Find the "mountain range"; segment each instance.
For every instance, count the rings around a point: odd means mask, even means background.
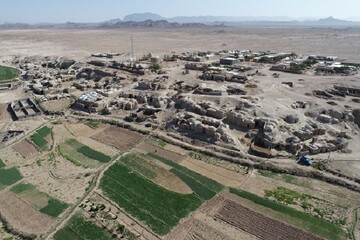
[[[314,27],[360,27],[360,21],[351,21],[338,19],[331,17],[320,19],[308,19],[304,18],[300,19],[296,19],[283,16],[273,17],[248,17],[244,16],[240,17],[224,16],[182,16],[167,18],[154,13],[146,12],[148,13],[136,13],[125,16],[123,19],[114,19],[97,23],[75,23],[71,22],[55,24],[44,24],[8,23],[0,24],[0,29],[17,29],[40,28],[125,28],[141,27],[152,28],[162,28],[185,27],[225,26],[239,26],[262,27]]]

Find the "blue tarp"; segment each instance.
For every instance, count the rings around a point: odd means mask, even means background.
[[[298,161],[298,163],[303,165],[308,166],[312,165],[312,160],[310,158],[303,156],[301,156]]]

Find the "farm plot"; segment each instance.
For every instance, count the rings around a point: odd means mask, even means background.
[[[351,228],[352,216],[352,211],[360,205],[360,201],[356,192],[320,181],[315,179],[293,176],[285,174],[278,174],[265,171],[254,171],[253,173],[241,187],[244,190],[265,198],[269,198],[288,205],[308,214],[330,221],[344,228]]]
[[[20,74],[20,71],[17,69],[9,67],[4,66],[0,66],[0,82],[4,82],[8,80],[11,80],[16,77]]]
[[[162,157],[173,161],[179,163],[185,159],[186,159],[186,156],[164,149],[161,147],[144,142],[142,142],[136,147],[147,152],[150,152],[157,153],[155,154]]]
[[[68,205],[58,200],[51,197],[45,193],[41,192],[38,191],[33,185],[29,184],[23,184],[21,183],[11,188],[11,191],[17,195],[19,197],[41,212],[55,218],[59,216],[68,206]]]
[[[234,187],[240,187],[241,183],[242,183],[246,176],[245,174],[228,170],[222,167],[216,166],[212,164],[203,161],[197,160],[190,158],[188,158],[179,164],[195,172],[197,172],[220,183],[225,186]]]
[[[40,151],[30,142],[26,139],[25,139],[21,141],[20,142],[13,145],[12,148],[13,149],[17,152],[21,154],[24,158],[29,158],[34,157],[38,155],[39,155]]]
[[[110,126],[105,129],[99,133],[91,137],[94,139],[98,141],[116,148],[120,150],[120,151],[124,151],[128,150],[132,148],[136,145],[142,140],[144,136],[142,134],[126,129],[114,126]]]
[[[254,235],[262,239],[275,240],[280,239],[295,240],[302,239],[315,240],[319,240],[323,238],[321,238],[310,234],[300,229],[293,227],[281,222],[267,217],[259,213],[255,212],[232,201],[226,200],[223,206],[215,216],[216,218],[225,222],[235,227],[245,231]]]
[[[97,167],[104,163],[111,161],[111,157],[95,150],[81,143],[74,139],[68,139],[63,143],[58,146],[59,153],[66,159],[72,162],[76,165],[79,165],[92,168]]]
[[[230,188],[230,192],[236,195],[254,202],[259,206],[260,205],[288,216],[287,222],[293,222],[290,218],[294,219],[299,222],[298,226],[306,230],[307,231],[327,239],[345,239],[345,234],[344,230],[337,225],[322,219],[313,216],[304,212],[299,211],[295,209],[278,203],[273,201],[242,190]]]
[[[83,122],[80,122],[76,123],[72,123],[66,124],[66,128],[68,129],[70,133],[76,137],[82,136],[89,137],[90,137],[98,132],[100,132],[107,126],[105,125],[98,125],[97,124],[98,128],[94,128],[89,126],[90,125],[86,123],[88,122],[81,123]]]
[[[51,217],[36,210],[12,193],[7,191],[0,194],[0,209],[1,213],[7,220],[12,227],[21,231],[31,234],[43,234],[49,231],[53,227],[56,222]]]
[[[5,167],[6,166],[4,162],[0,159],[0,169]]]
[[[123,157],[119,160],[123,163],[130,169],[135,171],[145,177],[153,181],[160,186],[161,186],[168,190],[180,193],[187,194],[192,194],[192,189],[179,178],[175,175],[164,168],[161,167],[152,161],[146,159],[146,155],[138,154],[129,154]]]
[[[166,190],[153,182],[143,177],[120,163],[116,163],[109,168],[104,174],[103,178],[101,179],[100,186],[105,195],[112,200],[127,212],[134,217],[145,223],[152,231],[160,235],[166,235],[172,228],[178,224],[180,220],[199,207],[203,201],[194,194],[181,194]]]
[[[297,206],[301,207],[306,212],[312,215],[326,220],[330,222],[336,223],[341,225],[345,225],[347,221],[346,220],[350,212],[348,208],[340,206],[341,205],[331,203],[326,200],[315,197],[311,195],[299,192],[283,187],[278,187],[272,190],[265,190],[267,198],[273,199],[276,201],[286,205],[293,206]]]
[[[170,234],[166,236],[165,240],[205,240],[209,239],[214,240],[228,240],[232,239],[223,234],[219,231],[210,226],[205,224],[202,222],[198,220],[193,218],[188,218],[190,219],[187,219],[183,222],[175,229]]]
[[[72,217],[64,228],[60,229],[54,236],[54,240],[85,240],[83,239],[90,240],[108,240],[112,239],[110,235],[103,229],[88,220],[87,220],[81,215],[79,214]]]
[[[35,133],[30,136],[31,141],[33,141],[40,149],[45,150],[47,149],[48,145],[47,136],[51,135],[52,129],[46,126],[44,126],[36,131]]]
[[[219,192],[223,189],[223,186],[215,181],[204,176],[198,173],[192,171],[174,162],[157,155],[153,153],[148,153],[147,155],[172,167],[170,171],[180,178],[182,180],[200,197],[205,200],[208,200],[215,196]]]
[[[0,189],[2,189],[6,186],[9,186],[17,182],[22,179],[21,173],[15,168],[11,168],[7,169],[1,168],[0,171]]]

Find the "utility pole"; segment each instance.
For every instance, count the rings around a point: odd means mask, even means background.
[[[133,40],[133,36],[131,33],[131,61],[134,61],[134,47]]]

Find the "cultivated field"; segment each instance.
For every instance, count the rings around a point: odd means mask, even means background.
[[[9,186],[13,184],[22,179],[21,173],[17,170],[19,169],[12,167],[14,168],[9,168],[3,169],[5,168],[0,168],[0,189],[6,186]]]
[[[53,198],[46,194],[42,192],[39,192],[33,185],[29,184],[25,184],[21,183],[11,188],[11,191],[17,195],[20,198],[41,212],[55,218],[59,216],[68,206],[68,205],[58,200]]]
[[[111,159],[111,157],[95,150],[79,142],[75,139],[68,139],[63,143],[58,146],[58,150],[61,155],[61,156],[70,161],[76,165],[80,165],[82,166],[94,168],[100,166],[101,164],[109,162]]]
[[[147,225],[151,230],[160,235],[164,235],[170,231],[173,227],[177,225],[180,220],[199,207],[202,201],[195,194],[189,194],[185,195],[166,190],[135,172],[132,172],[129,168],[122,164],[116,163],[107,170],[101,180],[101,188],[105,195],[111,199],[127,212]]]
[[[142,143],[141,143],[136,147],[147,152],[153,152],[162,157],[179,163],[180,162],[186,158],[186,156],[164,149],[161,147],[151,144],[144,142]]]
[[[52,129],[46,126],[44,126],[36,131],[35,133],[30,136],[31,141],[33,141],[40,149],[45,150],[49,147],[50,135],[52,133]]]
[[[190,218],[181,223],[181,224],[173,231],[168,235],[164,238],[167,240],[205,240],[209,239],[216,240],[228,240],[233,239],[217,230],[196,219]]]
[[[17,197],[12,193],[7,191],[0,194],[0,210],[2,214],[8,221],[10,225],[17,229],[27,233],[40,234],[47,233],[55,223],[55,222],[52,218],[47,215],[37,211],[25,202]]]
[[[40,154],[40,151],[30,142],[26,139],[24,139],[17,143],[12,146],[12,147],[15,151],[19,153],[25,158],[31,158],[36,156]]]
[[[107,127],[107,125],[103,125],[101,124],[97,125],[97,128],[90,127],[87,123],[86,125],[87,122],[79,122],[76,120],[70,120],[68,124],[67,122],[65,125],[68,130],[76,137],[90,137],[95,134],[102,131],[103,130]]]
[[[85,240],[83,239],[92,240],[108,240],[112,239],[110,235],[104,230],[90,221],[85,219],[82,215],[79,214],[72,217],[64,228],[63,228],[54,235],[54,240],[65,240],[69,239],[74,240]]]
[[[225,186],[234,187],[240,187],[241,183],[242,183],[246,176],[246,175],[242,173],[238,173],[230,170],[225,169],[222,167],[215,166],[211,164],[207,163],[203,161],[197,160],[190,158],[186,159],[179,164],[191,170],[199,173],[210,178],[215,180]]]
[[[175,175],[166,169],[156,164],[151,157],[149,160],[148,156],[141,154],[129,154],[123,157],[119,160],[125,165],[132,170],[136,171],[139,174],[151,180],[160,186],[168,190],[184,194],[191,194],[192,192],[191,188]]]
[[[0,82],[7,81],[7,80],[11,80],[16,77],[20,74],[20,71],[17,69],[16,69],[9,67],[4,66],[0,66]]]
[[[142,134],[122,128],[114,126],[110,126],[97,134],[92,136],[92,138],[98,141],[103,143],[114,147],[120,150],[120,151],[124,151],[128,150],[132,148],[142,140],[144,136]]]
[[[343,239],[346,234],[344,230],[338,225],[322,219],[319,217],[315,217],[309,214],[284,205],[266,198],[263,198],[248,192],[242,190],[230,188],[230,192],[248,201],[244,202],[252,202],[246,206],[250,208],[262,213],[263,214],[282,221],[297,227],[304,229],[309,232],[327,239]]]
[[[218,192],[222,190],[223,186],[215,181],[204,176],[198,173],[192,171],[172,161],[157,155],[153,153],[147,153],[148,156],[172,167],[173,168],[169,170],[181,179],[187,184],[188,184],[193,191],[201,198],[205,200],[208,200],[215,196]]]
[[[241,229],[254,235],[262,239],[276,240],[280,239],[295,240],[301,239],[316,240],[320,240],[321,238],[307,233],[307,232],[285,224],[281,222],[267,217],[242,206],[232,201],[226,200],[223,206],[215,216],[216,218],[229,224],[237,228]]]

